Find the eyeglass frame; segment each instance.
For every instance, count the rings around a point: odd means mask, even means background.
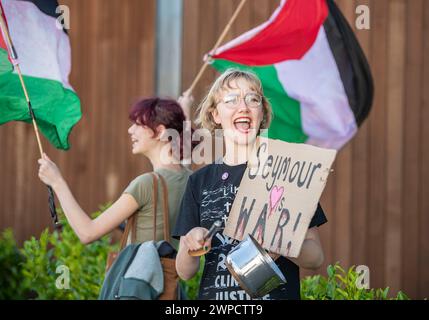
[[[226,107],[230,109],[234,109],[238,107],[242,99],[244,102],[244,103],[248,108],[253,109],[257,109],[263,106],[263,96],[256,92],[248,92],[243,96],[242,94],[238,94],[230,93],[224,96],[221,100],[217,102],[217,104],[222,103],[223,103],[227,106]],[[250,95],[254,95],[259,97],[260,99],[260,101],[258,105],[253,107],[248,105],[248,104],[246,101],[246,97]],[[236,105],[228,106],[228,103],[224,101],[227,96],[234,96],[239,98]]]

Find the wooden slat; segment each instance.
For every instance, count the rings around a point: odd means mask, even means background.
[[[0,150],[2,150],[0,154],[1,158],[0,165],[0,172],[6,172],[6,168],[9,163],[7,160],[7,156],[6,147],[7,138],[5,134],[0,134]],[[0,192],[0,204],[4,204],[6,203],[5,192]],[[0,213],[0,226],[4,226],[5,224],[5,215]],[[6,125],[3,125],[2,132],[5,132],[6,128]],[[1,229],[0,232],[1,234]]]
[[[423,0],[409,2],[407,10],[407,25],[406,44],[407,50],[405,90],[406,96],[404,106],[407,111],[403,113],[404,117],[403,182],[403,190],[402,194],[403,202],[402,219],[401,223],[403,227],[402,236],[402,282],[401,289],[408,294],[414,297],[418,296],[418,282],[414,280],[418,274],[419,238],[419,188],[420,176],[419,171],[420,165],[420,160],[419,156],[422,145],[420,138],[420,114],[422,99],[422,87],[423,43]]]
[[[340,232],[339,230],[340,226],[337,220],[336,210],[337,206],[337,190],[338,182],[337,184],[338,176],[338,155],[332,167],[333,171],[329,176],[328,181],[320,201],[323,209],[328,220],[328,222],[319,229],[323,249],[325,256],[325,260],[323,266],[315,272],[304,272],[304,275],[319,273],[326,275],[326,269],[328,265],[335,263],[342,258],[337,256],[337,237]],[[340,1],[336,2],[340,9],[345,4]]]
[[[424,25],[422,41],[423,41],[423,56],[425,59],[423,65],[422,97],[420,125],[421,130],[420,135],[420,139],[422,148],[420,158],[420,179],[419,197],[420,201],[419,222],[419,254],[417,258],[419,265],[419,273],[415,280],[419,285],[419,294],[420,298],[429,297],[429,241],[428,243],[429,235],[428,229],[429,221],[429,165],[429,147],[427,141],[429,134],[429,128],[428,124],[429,118],[429,63],[428,59],[429,55],[429,43],[427,40],[427,34],[429,34],[429,5],[428,1],[424,1]]]
[[[218,20],[216,33],[219,35],[222,33],[223,29],[229,21],[238,3],[237,1],[225,0],[217,0],[218,6],[217,13],[218,15],[217,22]],[[222,45],[233,39],[237,34],[235,30],[235,24],[233,24],[231,30],[227,34],[224,40],[221,45]],[[249,3],[246,3],[245,6],[249,6]]]
[[[136,91],[133,87],[133,77],[126,76],[119,84],[119,91],[117,104],[119,105],[118,115],[121,119],[118,125],[112,124],[117,128],[115,148],[123,157],[116,157],[112,153],[112,157],[116,158],[115,166],[112,167],[108,177],[109,181],[109,190],[108,199],[113,202],[126,187],[126,185],[130,180],[121,183],[121,176],[126,179],[127,165],[128,159],[127,155],[131,156],[131,145],[128,133],[128,129],[131,123],[128,120],[128,113],[130,106],[130,98],[136,99]],[[122,24],[120,35],[123,48],[135,48],[137,42],[135,32],[133,32],[135,26],[141,23],[135,14],[136,8],[136,0],[127,1],[122,17],[117,23]],[[118,59],[122,61],[121,66],[126,74],[132,75],[135,68],[137,59],[136,54],[136,50],[120,50]],[[137,176],[140,172],[134,171],[134,176]]]
[[[26,181],[29,177],[26,176],[26,166],[27,164],[26,160],[29,154],[25,150],[29,147],[30,141],[26,139],[25,130],[25,124],[21,123],[16,123],[14,127],[15,134],[13,138],[14,142],[13,147],[15,155],[15,172],[16,190],[20,190],[17,192],[15,192],[13,198],[15,203],[14,208],[15,208],[11,221],[12,225],[20,225],[27,229],[28,227],[28,221],[32,218],[28,219],[23,219],[22,216],[24,213],[24,209],[25,202],[23,201],[23,197],[28,199],[26,192]]]
[[[252,14],[252,25],[255,26],[259,25],[265,22],[272,14],[271,7],[270,3],[274,1],[263,1],[253,0],[252,2],[252,6],[251,10]]]
[[[217,8],[218,10],[217,2],[212,0],[208,0],[200,3],[200,13],[198,17],[199,25],[198,29],[199,29],[198,49],[197,60],[199,65],[202,65],[203,56],[211,50],[215,44],[220,34],[217,30]],[[216,73],[213,68],[207,68],[199,83],[196,88],[196,97],[202,98],[207,92],[215,77]]]
[[[370,180],[368,160],[369,156],[369,134],[368,121],[365,121],[359,130],[356,136],[353,140],[352,147],[353,168],[352,171],[352,182],[351,186],[352,192],[352,214],[351,221],[352,225],[351,262],[352,265],[367,265],[367,249],[368,245],[367,238],[368,210],[368,189],[363,186],[367,186]],[[355,33],[362,48],[368,60],[370,59],[371,45],[371,34],[370,30],[355,30]],[[356,6],[361,5],[365,5],[369,7],[371,11],[373,1],[367,0],[365,1],[356,1]]]
[[[370,181],[367,186],[369,194],[368,223],[368,263],[371,273],[371,287],[381,287],[384,283],[384,246],[385,204],[386,174],[385,170],[386,154],[385,148],[386,142],[386,111],[387,109],[385,96],[386,84],[386,75],[388,68],[386,64],[387,52],[387,34],[388,12],[389,1],[385,0],[376,0],[372,9],[372,39],[371,66],[375,82],[376,88],[373,107],[369,120],[370,141],[369,152],[369,169]]]
[[[90,20],[91,13],[96,4],[92,1],[79,4],[78,1],[73,1],[69,4],[71,15],[71,32],[69,33],[72,46],[72,71],[70,79],[81,99],[83,117],[73,130],[71,135],[72,153],[67,155],[68,168],[64,173],[70,184],[76,196],[84,208],[88,208],[90,200],[89,186],[86,180],[90,172],[91,161],[89,150],[91,133],[89,125],[90,121],[89,116],[93,108],[89,107],[95,105],[95,99],[92,99],[95,88],[95,84],[92,80],[96,65],[92,63],[91,56],[95,55],[91,38],[93,31],[95,21]],[[82,47],[89,49],[87,50],[78,50],[76,43],[80,43]],[[85,83],[78,80],[85,79]]]
[[[406,7],[404,0],[393,0],[389,2],[390,6],[389,11],[390,17],[389,21],[388,44],[387,48],[388,52],[388,63],[389,67],[388,72],[387,89],[387,112],[386,116],[387,124],[386,133],[387,137],[386,144],[387,148],[386,153],[386,187],[386,211],[385,252],[385,281],[391,287],[392,291],[399,291],[401,282],[401,254],[402,250],[401,236],[402,232],[401,227],[402,197],[402,170],[403,138],[404,88],[405,38]]]
[[[335,181],[336,185],[335,200],[335,222],[336,226],[335,231],[335,239],[337,239],[335,243],[335,261],[339,261],[344,267],[350,266],[351,242],[351,172],[352,174],[351,167],[352,162],[351,151],[351,146],[350,144],[338,153],[336,161],[336,177]]]
[[[118,117],[113,117],[107,113],[108,120],[107,135],[108,144],[107,151],[107,156],[114,161],[108,161],[106,167],[102,174],[104,177],[103,182],[105,185],[105,192],[102,196],[105,200],[112,202],[116,200],[118,191],[117,170],[119,159],[115,154],[119,150],[122,141],[121,137],[125,135],[125,131],[123,129],[126,117],[126,113],[122,111],[122,93],[127,90],[123,86],[125,80],[125,76],[122,81],[113,81],[110,77],[111,88],[113,92],[118,91],[112,98],[111,104],[118,106]],[[130,4],[129,0],[125,2],[114,1],[112,16],[117,16],[112,21],[113,35],[118,41],[119,46],[115,45],[113,59],[111,62],[111,74],[119,74],[121,70],[126,70],[127,60],[123,54],[124,48],[128,48],[126,39],[128,39],[124,30],[130,21],[126,14],[127,8]]]
[[[327,184],[320,200],[321,205],[324,211],[327,218],[328,222],[319,229],[321,240],[322,245],[324,252],[325,260],[323,265],[319,271],[323,274],[327,273],[326,272],[326,267],[330,264],[336,263],[334,258],[335,250],[335,226],[336,228],[334,212],[335,204],[335,195],[336,187],[335,183],[336,169],[336,162],[333,167],[334,171],[329,176]]]
[[[82,185],[82,190],[86,191],[86,203],[81,203],[85,210],[90,210],[91,201],[96,201],[96,194],[97,184],[101,185],[97,170],[100,162],[104,162],[104,153],[98,140],[102,135],[101,120],[105,112],[96,112],[98,108],[104,105],[104,102],[100,96],[100,92],[105,91],[104,87],[105,83],[102,80],[102,71],[106,67],[101,63],[100,54],[101,56],[100,48],[101,44],[105,41],[100,33],[102,29],[100,18],[109,8],[103,8],[99,0],[89,2],[91,15],[85,16],[85,20],[80,22],[89,24],[91,32],[87,43],[89,50],[89,65],[87,66],[89,69],[88,81],[94,91],[89,96],[89,101],[87,105],[83,104],[84,110],[84,114],[87,120],[85,124],[88,132],[88,145],[86,158],[88,159],[88,173],[91,173],[91,177],[94,182],[86,185]],[[82,181],[85,181],[86,177],[81,177]],[[105,23],[108,24],[110,22],[106,19]]]
[[[335,177],[336,187],[335,199],[336,197],[335,212],[335,221],[336,225],[335,234],[335,239],[341,239],[341,241],[335,241],[335,260],[338,260],[344,267],[348,268],[350,264],[351,242],[351,200],[352,192],[351,188],[352,168],[352,149],[351,144],[348,144],[338,153],[336,161],[336,173]],[[354,1],[340,1],[338,4],[350,25],[354,26]]]
[[[14,123],[3,124],[1,128],[4,144],[1,145],[2,149],[2,162],[5,161],[2,165],[3,170],[0,171],[0,178],[2,182],[2,190],[4,195],[3,199],[1,212],[2,218],[2,229],[9,227],[12,225],[10,217],[14,215],[13,201],[11,201],[12,196],[13,192],[17,190],[15,184],[16,180],[12,178],[13,172],[12,164],[14,163],[14,143],[12,143],[12,127]],[[17,233],[20,231],[16,229]]]
[[[128,50],[128,54],[135,52],[136,56],[136,64],[131,66],[129,73],[134,76],[136,85],[136,92],[128,98],[127,103],[131,104],[136,102],[137,98],[152,96],[155,90],[154,84],[155,66],[155,41],[156,33],[150,31],[155,29],[155,23],[156,1],[151,0],[146,2],[136,1],[134,7],[136,10],[134,18],[133,31],[136,35],[136,44],[131,44]],[[127,184],[130,180],[136,176],[151,169],[151,165],[140,157],[131,155],[129,151],[130,145],[129,140],[126,143],[128,147],[126,154],[127,160],[134,165],[128,168],[125,181],[121,176],[122,181],[122,185]]]
[[[184,0],[183,36],[183,44],[184,42],[182,55],[183,59],[182,91],[188,89],[202,64],[201,59],[201,54],[198,49],[198,37],[199,35],[198,30],[199,12],[200,14],[199,5],[202,3],[198,0]]]
[[[234,37],[236,37],[254,27],[255,25],[252,20],[252,4],[253,6],[252,0],[247,0],[246,4],[243,6],[239,14],[239,15],[233,25],[233,29]],[[238,6],[239,2],[238,0],[234,6],[234,11]]]

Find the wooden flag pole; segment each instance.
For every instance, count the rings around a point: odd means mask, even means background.
[[[32,122],[38,145],[41,158],[43,155],[43,148],[40,137],[38,128],[36,123],[34,114],[28,94],[22,75],[20,67],[17,58],[18,60],[17,54],[12,41],[7,27],[5,22],[3,18],[3,12],[0,6],[0,27],[5,38],[7,48],[13,61],[13,64],[17,71],[20,81],[25,97],[32,120]]]
[[[5,21],[3,18],[3,11],[0,5],[0,29],[4,37],[6,44],[7,49],[11,58],[13,66],[17,71],[27,104],[32,121],[34,131],[37,140],[40,156],[43,157],[44,152],[40,137],[39,132],[34,113],[25,83],[22,74],[19,64],[18,59],[17,53],[15,49],[11,38]],[[49,198],[48,198],[50,213],[56,228],[60,227],[56,211],[54,196],[54,193],[51,187],[47,185]]]
[[[16,69],[25,95],[29,111],[31,115],[33,127],[36,137],[38,145],[40,156],[43,157],[44,152],[37,124],[35,118],[34,112],[32,107],[29,98],[27,91],[19,65],[16,65]]]
[[[215,55],[215,52],[224,39],[231,27],[233,23],[236,19],[239,13],[243,7],[246,1],[247,0],[242,0],[236,9],[234,13],[225,27],[223,31],[212,50],[210,52]],[[187,91],[190,95],[198,82],[202,76],[207,67],[209,63],[209,59],[208,58],[200,69],[197,75],[194,79],[190,87]]]

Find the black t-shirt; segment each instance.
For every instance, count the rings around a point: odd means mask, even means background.
[[[182,201],[181,206],[173,234],[175,238],[185,235],[194,227],[203,227],[209,229],[214,222],[221,219],[225,222],[228,216],[237,191],[246,168],[246,164],[231,166],[224,164],[210,164],[197,171],[190,176]],[[247,300],[251,299],[235,280],[228,270],[225,264],[227,254],[240,242],[224,235],[219,231],[212,239],[212,248],[205,256],[205,264],[199,290],[199,299],[220,300]],[[287,258],[281,257],[276,260],[276,263],[286,278],[287,283],[275,289],[261,299],[269,300],[292,299],[300,299],[300,286],[299,267]],[[317,210],[310,224],[310,228],[324,224],[327,220],[320,205],[318,205]]]

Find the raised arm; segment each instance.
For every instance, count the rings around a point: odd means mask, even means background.
[[[190,92],[188,91],[186,91],[182,93],[182,94],[177,100],[180,105],[181,106],[184,113],[187,121],[192,121],[192,106],[194,102],[194,98]]]
[[[74,197],[69,187],[63,178],[57,166],[44,154],[42,159],[38,161],[40,165],[39,172],[39,178],[46,184],[51,186],[55,192],[66,217],[72,228],[79,238],[81,242],[86,244],[96,240],[110,232],[135,212],[138,208],[138,204],[134,198],[128,194],[124,194],[105,211],[94,220],[89,217],[80,206]]]

